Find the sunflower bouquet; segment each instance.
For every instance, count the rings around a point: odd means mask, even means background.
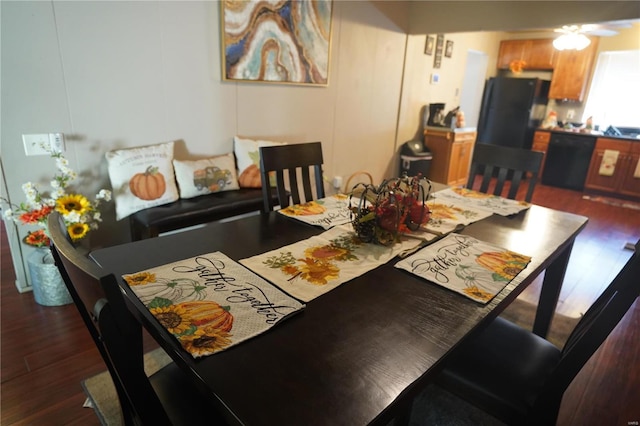
[[[111,192],[104,189],[100,190],[92,202],[82,194],[68,192],[69,185],[77,176],[76,172],[69,167],[69,162],[61,152],[49,150],[50,156],[56,160],[57,171],[50,183],[52,190],[48,193],[42,192],[37,184],[30,182],[23,184],[22,188],[26,197],[26,201],[17,206],[13,205],[4,211],[4,217],[17,223],[27,225],[37,225],[42,228],[28,233],[23,240],[26,244],[37,247],[49,246],[49,238],[47,234],[47,221],[49,214],[55,210],[61,214],[70,237],[74,241],[78,241],[86,237],[90,230],[98,228],[98,224],[102,221],[99,209],[100,203],[111,201]]]

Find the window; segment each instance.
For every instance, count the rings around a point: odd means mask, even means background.
[[[584,112],[583,122],[592,115],[594,123],[600,124],[600,130],[604,129],[609,125],[625,127],[640,127],[640,115],[638,111],[640,100],[640,50],[633,50],[629,51],[613,51],[600,53],[591,86]]]

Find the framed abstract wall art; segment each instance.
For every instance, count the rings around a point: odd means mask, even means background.
[[[267,2],[252,0],[223,0],[221,4],[222,53],[223,81],[264,82],[318,85],[326,86],[328,82],[332,12],[332,0],[288,0]]]

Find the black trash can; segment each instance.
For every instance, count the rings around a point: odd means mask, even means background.
[[[423,141],[412,140],[403,144],[400,151],[400,175],[405,173],[410,177],[416,176],[420,173],[423,177],[428,178],[429,169],[433,158],[431,153],[424,146]]]

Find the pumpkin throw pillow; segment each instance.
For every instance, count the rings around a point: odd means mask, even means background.
[[[240,187],[245,188],[261,188],[259,147],[266,146],[283,145],[285,142],[280,142],[257,140],[245,139],[235,136],[234,139],[234,151],[238,173],[238,182]]]
[[[120,220],[140,210],[172,202],[179,198],[172,164],[174,142],[160,144],[143,147],[110,151],[105,154],[107,159],[109,176],[116,208],[116,219]]]
[[[185,199],[211,193],[239,189],[236,172],[235,162],[233,153],[194,161],[185,161],[173,160],[174,169],[181,198]]]

